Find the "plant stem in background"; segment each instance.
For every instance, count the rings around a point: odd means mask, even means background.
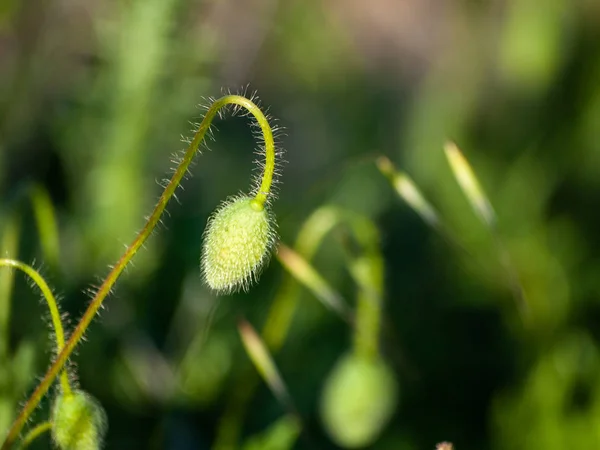
[[[244,319],[238,320],[238,330],[245,350],[257,371],[282,405],[290,410],[291,414],[298,416],[284,381],[271,355],[264,342],[249,322]]]
[[[0,267],[8,267],[20,270],[30,277],[40,290],[48,306],[56,339],[56,346],[57,354],[60,354],[65,344],[65,337],[57,302],[50,288],[40,273],[30,266],[17,260],[7,259],[4,258],[0,260]],[[68,395],[71,391],[67,371],[62,370],[60,380],[62,392]]]
[[[400,198],[404,200],[409,207],[419,215],[424,222],[437,232],[451,245],[470,256],[470,252],[466,248],[447,226],[440,216],[438,212],[425,197],[414,181],[405,173],[396,169],[391,161],[386,156],[379,156],[375,161],[379,170],[388,180]]]
[[[60,246],[56,213],[47,190],[39,185],[35,184],[30,187],[29,196],[38,231],[39,241],[45,261],[54,269],[58,269],[60,260],[59,253]]]
[[[506,274],[508,284],[514,298],[518,311],[523,319],[529,315],[529,309],[525,292],[504,241],[498,229],[498,221],[492,206],[472,168],[458,147],[452,142],[447,142],[444,147],[444,151],[454,176],[476,215],[490,232],[493,238],[500,262]],[[375,162],[380,171],[390,182],[398,194],[423,220],[427,224],[435,230],[449,243],[468,256],[474,256],[449,229],[441,219],[438,213],[425,198],[412,180],[405,173],[398,171],[387,157],[381,155]]]
[[[64,348],[57,357],[25,405],[9,431],[1,450],[8,450],[17,438],[27,420],[48,390],[75,348],[81,340],[85,332],[119,277],[125,268],[151,234],[161,217],[169,201],[184,177],[214,118],[221,109],[229,105],[236,105],[247,110],[256,120],[261,130],[266,160],[261,182],[255,197],[255,201],[262,205],[266,203],[272,183],[275,166],[275,145],[272,131],[267,119],[257,105],[247,98],[236,95],[228,95],[214,101],[207,111],[181,161],[145,225],[109,273],[97,291],[83,316],[66,343]]]
[[[0,271],[0,372],[2,372],[2,378],[10,379],[10,372],[12,368],[12,360],[9,351],[9,328],[11,312],[11,298],[14,282],[14,271]],[[18,251],[18,247],[20,232],[20,224],[21,220],[19,215],[12,213],[5,222],[0,239],[0,250],[2,255],[6,255],[15,256]],[[7,429],[12,421],[16,402],[12,384],[7,383],[0,390],[0,430]]]
[[[340,294],[322,277],[318,271],[296,252],[281,243],[278,248],[277,258],[281,264],[294,278],[298,282],[312,292],[315,296],[325,307],[338,315],[347,322],[352,324],[354,319],[354,315]],[[265,330],[271,332],[276,331],[274,321],[269,322],[270,327],[265,326]],[[284,334],[280,324],[279,335],[287,335],[287,329]],[[282,305],[276,305],[275,311],[279,311]],[[274,317],[270,315],[269,318]],[[289,321],[287,324],[289,328]]]
[[[5,271],[0,276],[0,362],[8,361],[9,326],[11,309],[11,297],[14,281],[14,274],[10,271]],[[18,251],[18,246],[20,231],[20,218],[17,214],[13,214],[4,225],[4,228],[0,245],[0,249],[3,255],[15,256]]]
[[[518,311],[523,319],[527,319],[530,313],[525,292],[500,232],[498,228],[498,221],[494,210],[479,181],[469,163],[455,143],[447,142],[443,148],[450,166],[457,181],[475,213],[492,234],[500,262],[506,273],[507,281],[512,292]]]
[[[347,219],[353,231],[352,236],[359,244],[358,254],[354,255],[350,252],[348,263],[349,270],[358,287],[355,328],[353,336],[353,346],[355,353],[364,358],[372,360],[379,358],[379,339],[381,324],[381,315],[384,292],[384,262],[379,246],[379,234],[374,224],[369,220],[361,216],[347,214]]]
[[[46,432],[51,430],[53,424],[49,421],[47,421],[39,424],[29,431],[23,439],[19,448],[19,450],[24,450],[36,439],[41,435]]]

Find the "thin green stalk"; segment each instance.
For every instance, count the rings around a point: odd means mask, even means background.
[[[65,337],[57,302],[51,290],[45,280],[35,269],[28,265],[17,260],[2,258],[0,261],[0,267],[8,267],[17,269],[29,276],[38,287],[47,303],[49,309],[54,330],[55,330],[57,354],[60,354],[65,344]],[[67,371],[63,370],[60,377],[62,391],[66,394],[72,393],[69,382]]]
[[[11,301],[12,293],[14,282],[14,271],[2,271],[0,274],[0,367],[5,368],[9,368],[12,363],[10,355],[10,331]],[[13,212],[4,221],[0,238],[0,255],[9,255],[13,256],[17,254],[18,250],[20,231],[20,215]],[[0,430],[7,429],[14,418],[13,416],[14,406],[17,402],[13,391],[14,387],[11,382],[0,388],[0,398],[5,400],[4,408],[0,408]]]
[[[228,105],[237,105],[245,109],[254,116],[261,130],[264,142],[266,162],[261,184],[255,196],[255,201],[261,205],[265,205],[271,187],[275,165],[275,146],[272,131],[267,119],[257,105],[247,98],[236,95],[227,95],[215,101],[207,111],[192,141],[187,149],[183,158],[161,196],[146,224],[112,269],[98,290],[65,346],[48,370],[46,374],[30,397],[9,431],[1,450],[8,450],[19,434],[24,425],[50,387],[52,383],[82,338],[85,332],[119,277],[125,268],[151,234],[157,224],[169,201],[185,175],[216,114],[222,108]]]
[[[52,430],[52,424],[50,421],[46,421],[39,424],[29,431],[25,438],[21,442],[21,446],[20,444],[19,450],[23,450],[27,448],[31,443],[41,435],[46,432]]]
[[[351,258],[348,264],[353,277],[358,285],[357,303],[355,317],[355,330],[353,336],[353,348],[357,354],[367,359],[376,359],[379,355],[379,339],[381,324],[381,313],[383,300],[384,280],[384,264],[382,254],[377,250],[371,250],[360,256]]]
[[[380,310],[381,298],[360,287],[357,296],[356,330],[353,335],[353,351],[358,355],[367,360],[375,360],[379,355],[379,342],[378,342],[380,322]]]
[[[49,195],[46,189],[39,185],[35,184],[30,187],[29,196],[38,231],[39,240],[45,260],[56,270],[59,266],[59,241],[58,226],[56,218],[56,214]]]
[[[492,234],[501,265],[506,273],[507,281],[512,292],[518,310],[523,320],[530,319],[530,312],[525,291],[522,285],[517,272],[512,263],[510,255],[499,230],[497,216],[474,171],[470,164],[456,144],[448,141],[443,148],[450,166],[457,181],[475,213]]]
[[[256,370],[280,403],[285,407],[289,409],[291,414],[297,415],[291,396],[278,368],[275,363],[272,355],[269,351],[264,342],[249,322],[242,318],[238,323],[238,330],[245,350]]]
[[[8,347],[9,337],[8,339],[11,308],[11,304],[10,300],[14,281],[13,273],[6,272],[0,275],[0,361],[4,361],[8,360]],[[20,233],[20,218],[18,214],[14,214],[6,221],[0,243],[0,250],[3,255],[16,255],[18,249],[18,245]]]
[[[358,287],[355,318],[355,327],[353,335],[353,351],[366,359],[376,359],[379,355],[379,339],[381,324],[381,315],[384,292],[384,262],[380,247],[380,238],[378,230],[374,223],[367,217],[348,211],[341,211],[340,214],[350,230],[349,236],[342,235],[343,239],[342,243],[347,257],[347,264],[349,271]]]

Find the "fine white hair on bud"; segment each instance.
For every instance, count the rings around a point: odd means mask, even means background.
[[[241,195],[229,199],[222,203],[209,220],[205,231],[201,262],[201,269],[205,280],[209,287],[220,293],[230,293],[242,289],[247,290],[252,282],[257,279],[262,269],[269,260],[271,251],[276,239],[276,234],[274,228],[274,220],[266,206],[255,199],[245,195]]]
[[[51,433],[56,446],[61,450],[98,450],[102,448],[102,442],[107,426],[106,414],[98,401],[83,391],[76,390],[68,393],[61,393],[56,397],[52,409],[52,428]]]

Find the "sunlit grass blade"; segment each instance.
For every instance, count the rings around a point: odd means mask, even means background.
[[[297,253],[283,244],[279,244],[277,258],[287,271],[298,281],[307,288],[329,309],[337,313],[346,321],[351,321],[352,314],[342,297],[317,271],[316,269]]]
[[[424,222],[440,234],[441,237],[458,250],[470,256],[470,253],[461,242],[442,220],[438,212],[424,196],[413,180],[406,174],[396,169],[391,161],[386,156],[379,156],[376,161],[377,166],[381,173],[388,178],[392,186],[400,198],[412,209],[419,215]]]
[[[452,142],[447,142],[444,147],[445,153],[456,180],[470,203],[474,211],[482,221],[490,227],[494,227],[496,223],[496,216],[490,202],[482,188],[470,165],[458,147]]]
[[[266,346],[261,338],[249,322],[242,318],[238,323],[238,330],[247,354],[258,372],[278,400],[286,407],[292,411],[294,411],[293,403],[283,380]]]
[[[441,223],[439,215],[435,209],[426,199],[411,178],[406,174],[397,170],[386,156],[379,156],[376,161],[377,166],[381,173],[386,176],[399,196],[429,225],[435,228],[439,228]]]
[[[518,309],[523,316],[528,314],[527,302],[524,289],[521,283],[517,272],[513,264],[507,249],[497,227],[497,218],[490,201],[484,192],[472,168],[458,147],[452,142],[447,142],[444,147],[445,153],[457,181],[471,205],[475,213],[485,225],[487,225],[494,238],[494,242],[497,250],[500,261],[507,275],[507,281],[515,299]]]

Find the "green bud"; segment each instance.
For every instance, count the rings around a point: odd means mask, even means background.
[[[396,407],[398,391],[394,376],[390,368],[381,359],[373,360],[366,359],[353,354],[347,354],[340,359],[326,382],[321,403],[321,415],[326,429],[331,438],[340,446],[346,448],[358,448],[367,446],[375,441],[391,417]]]
[[[98,401],[83,391],[76,390],[66,394],[60,393],[56,398],[52,410],[52,438],[60,450],[99,450],[102,446],[102,442],[107,426],[106,414]]]
[[[213,289],[219,292],[229,293],[241,289],[247,290],[252,282],[257,279],[261,269],[269,259],[271,249],[275,240],[275,233],[273,229],[271,216],[265,207],[258,201],[247,196],[242,196],[229,199],[220,206],[209,220],[206,228],[201,263],[201,268],[207,284]]]

